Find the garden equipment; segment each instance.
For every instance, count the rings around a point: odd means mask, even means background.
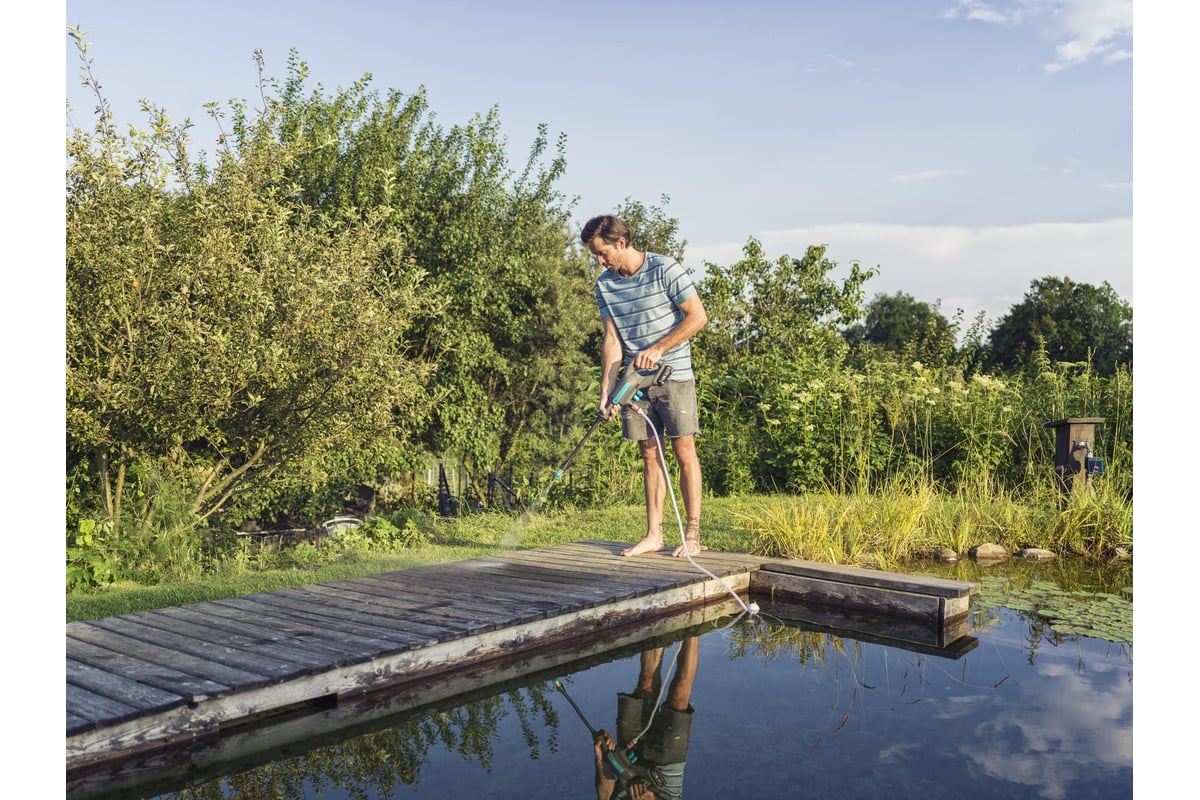
[[[604,729],[597,730],[590,723],[579,707],[567,692],[560,680],[554,679],[555,687],[567,700],[591,734],[594,742],[600,745],[605,762],[612,771],[621,786],[626,787],[635,783],[645,783],[654,788],[663,786],[665,782],[661,770],[655,766],[646,766],[641,762],[632,742],[624,747],[613,747],[609,745],[611,738]]]
[[[614,406],[629,406],[640,400],[651,386],[662,386],[669,378],[673,370],[669,365],[661,364],[657,367],[645,370],[635,370],[630,362],[626,362],[621,379],[611,396],[608,408],[599,409],[597,418],[570,454],[555,472],[555,479],[561,479],[569,465],[583,445],[596,429],[608,416]]]

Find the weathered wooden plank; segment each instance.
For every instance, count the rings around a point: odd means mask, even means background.
[[[607,636],[625,626],[707,602],[727,602],[728,595],[724,587],[709,579],[653,595],[515,626],[510,626],[375,659],[367,663],[294,676],[272,685],[216,697],[187,713],[158,720],[135,720],[79,734],[68,739],[68,765],[95,758],[131,742],[144,742],[149,737],[177,736],[208,729],[222,721],[238,719],[330,694],[342,695],[377,689],[389,685],[425,680],[452,670],[531,652],[574,651],[580,641],[589,641],[602,631]]]
[[[738,609],[731,599],[723,607],[717,604],[659,618],[607,637],[566,649],[535,648],[517,658],[456,670],[426,681],[402,684],[393,690],[342,697],[337,707],[285,719],[271,726],[231,730],[198,742],[173,758],[170,753],[149,754],[126,768],[126,761],[84,772],[68,772],[68,796],[88,791],[89,786],[112,787],[131,796],[148,797],[182,791],[186,787],[278,760],[281,751],[298,753],[395,726],[415,714],[424,717],[441,702],[457,706],[474,695],[484,696],[502,690],[506,683],[524,685],[528,675],[553,669],[553,677],[579,672],[591,665],[640,652],[649,641],[672,636],[676,631],[694,628]]]
[[[405,632],[415,636],[428,637],[430,644],[464,636],[468,633],[460,621],[432,620],[420,620],[405,616],[405,611],[380,602],[377,596],[364,594],[345,588],[321,584],[282,590],[275,593],[281,598],[318,602],[338,610],[375,621],[382,625],[395,625],[402,621]]]
[[[311,649],[328,654],[332,663],[357,663],[376,654],[388,653],[411,648],[411,641],[394,642],[375,631],[365,634],[351,625],[332,626],[310,614],[303,614],[257,599],[242,597],[219,601],[209,610],[234,624],[241,625],[248,619],[253,620],[253,624],[271,627],[289,635]]]
[[[584,565],[600,574],[619,577],[645,576],[660,577],[673,576],[682,581],[694,579],[697,574],[703,574],[686,557],[672,558],[670,548],[634,557],[624,557],[619,554],[628,544],[596,542],[558,546],[547,552],[532,550],[507,553],[495,557],[500,558],[566,565]],[[693,557],[697,563],[714,574],[722,576],[757,568],[763,558],[738,554],[715,554],[705,551]]]
[[[829,606],[834,606],[933,622],[943,621],[944,598],[935,595],[919,594],[870,585],[846,583],[836,580],[822,579],[771,570],[761,570],[751,575],[751,591],[767,594],[771,600],[782,599]]]
[[[251,686],[273,683],[280,679],[306,674],[305,667],[296,665],[293,661],[277,657],[242,641],[232,641],[227,636],[216,642],[196,637],[195,632],[182,626],[172,627],[155,620],[129,615],[95,620],[90,623],[96,627],[118,632],[138,640],[170,647],[180,652],[194,655],[262,676],[258,682],[249,681],[244,685]],[[207,638],[207,631],[200,631]]]
[[[473,601],[486,603],[488,606],[522,610],[539,609],[546,614],[564,613],[578,607],[596,604],[599,598],[610,599],[614,591],[599,592],[593,587],[579,587],[549,582],[538,576],[509,571],[501,571],[502,567],[486,565],[469,572],[463,569],[441,573],[424,573],[418,576],[381,577],[380,580],[412,590],[428,591],[430,595],[467,594]]]
[[[594,605],[616,599],[638,596],[661,586],[661,581],[640,579],[635,581],[623,580],[619,583],[606,576],[602,576],[575,565],[572,570],[557,566],[549,566],[532,562],[526,563],[504,561],[485,558],[478,561],[484,562],[490,575],[508,580],[536,582],[545,591],[557,593],[565,589],[570,591],[565,596],[576,602]]]
[[[398,577],[380,577],[376,583],[425,593],[432,597],[467,596],[474,602],[494,606],[523,609],[535,608],[551,613],[570,608],[573,604],[569,593],[549,594],[545,582],[531,581],[527,578],[498,577],[487,569],[456,569],[437,572],[424,572],[418,575]]]
[[[458,613],[475,622],[486,620],[493,624],[506,624],[511,621],[543,618],[558,608],[557,604],[542,597],[536,600],[526,595],[506,598],[493,591],[487,593],[487,584],[478,583],[478,590],[484,594],[477,593],[476,584],[464,581],[451,585],[445,581],[415,577],[398,580],[384,577],[369,576],[356,580],[356,586],[361,591],[386,595],[395,599],[417,600],[428,604],[422,610],[426,613]]]
[[[421,584],[418,578],[406,579],[390,579],[385,576],[364,576],[328,584],[339,589],[391,600],[394,607],[419,614],[423,612],[433,612],[434,619],[446,614],[450,619],[461,619],[476,623],[482,620],[502,621],[506,616],[504,609],[498,608],[493,604],[478,600],[466,594],[461,584],[448,585],[444,582]],[[392,575],[405,575],[405,573],[388,573]]]
[[[347,610],[328,600],[322,603],[315,602],[316,595],[310,595],[301,603],[290,597],[280,597],[273,594],[253,595],[254,602],[273,609],[281,616],[307,621],[313,625],[330,629],[347,631],[358,636],[380,642],[380,646],[385,649],[401,649],[423,646],[437,642],[437,638],[426,635],[408,633],[404,628],[403,622],[395,619],[362,614],[360,610]]]
[[[514,563],[547,564],[566,567],[573,566],[582,566],[611,581],[621,581],[633,584],[639,582],[648,587],[660,585],[663,580],[675,585],[681,585],[703,574],[684,559],[682,567],[678,560],[666,555],[645,555],[628,558],[602,554],[589,550],[575,553],[540,554],[528,551],[517,554],[507,554],[497,557]]]
[[[113,674],[122,675],[139,682],[165,691],[178,692],[190,701],[230,689],[230,684],[217,682],[153,662],[146,661],[124,653],[117,652],[68,636],[66,640],[66,654],[69,660],[88,665]]]
[[[69,635],[79,640],[73,651],[88,668],[116,670],[122,654],[130,671],[153,679],[146,684],[167,692],[172,670],[195,678],[176,687],[179,695],[189,692],[194,707],[179,707],[143,718],[130,718],[120,705],[87,687],[74,686],[68,706],[68,764],[120,748],[213,732],[220,724],[323,698],[349,698],[386,687],[407,686],[417,702],[423,687],[438,686],[449,673],[486,675],[494,664],[520,658],[570,652],[595,636],[695,606],[730,602],[729,592],[746,593],[760,570],[790,566],[769,576],[776,594],[805,595],[819,578],[793,573],[806,565],[749,555],[704,552],[691,559],[670,557],[670,545],[661,552],[626,559],[619,554],[629,543],[591,541],[504,553],[464,561],[95,621]],[[891,588],[864,584],[886,573],[856,576],[851,568],[823,587],[825,602],[856,604],[874,592],[902,598],[907,613],[914,611],[894,575]],[[918,602],[942,604],[940,613],[960,602],[964,612],[970,591],[957,595],[932,580]],[[82,670],[80,679],[98,688],[99,676]],[[200,694],[226,678],[229,691]],[[84,708],[109,716],[90,719]],[[867,606],[878,610],[877,596]]]
[[[69,710],[66,710],[66,733],[69,738],[72,735],[94,729],[96,725],[95,721],[86,719],[76,714]]]
[[[770,558],[744,553],[732,553],[704,550],[699,554],[693,555],[691,560],[683,556],[677,558],[670,555],[678,545],[668,536],[666,546],[660,551],[627,558],[620,553],[631,544],[594,540],[578,542],[559,547],[548,548],[552,555],[569,555],[573,557],[589,557],[603,559],[606,553],[617,564],[652,564],[662,569],[696,570],[690,560],[718,574],[723,570],[736,571],[755,569]]]
[[[144,714],[165,711],[188,703],[188,697],[177,692],[168,692],[121,675],[112,673],[68,657],[66,661],[66,677],[67,683],[131,707]]]
[[[404,591],[400,588],[366,581],[362,579],[354,579],[354,583],[340,582],[335,589],[345,595],[353,595],[370,602],[380,609],[386,609],[421,623],[443,627],[449,630],[457,631],[459,635],[474,634],[495,629],[504,622],[505,616],[495,608],[480,604],[470,603],[459,598],[442,599],[429,597],[427,593]]]
[[[137,707],[115,700],[74,684],[68,680],[66,687],[67,706],[77,717],[97,722],[119,722],[139,716],[141,712]]]
[[[163,617],[175,622],[182,620],[220,632],[200,635],[246,637],[258,647],[317,669],[356,663],[370,658],[379,644],[340,634],[334,642],[330,631],[313,625],[309,622],[301,624],[275,617],[260,607],[251,613],[222,601],[207,602],[203,610],[188,608],[164,609]]]
[[[67,639],[69,648],[72,641],[84,642],[101,649],[155,664],[164,669],[186,672],[219,685],[234,686],[254,685],[265,680],[264,675],[236,667],[220,661],[202,657],[193,652],[185,652],[149,642],[87,622],[74,622],[67,625]],[[115,617],[113,624],[120,626]]]
[[[760,595],[761,611],[768,618],[774,618],[787,625],[857,640],[950,659],[959,658],[978,644],[978,640],[968,635],[968,624],[965,618],[946,625],[928,621],[852,612],[842,608],[795,603],[783,600],[771,601]]]
[[[765,564],[761,571],[814,578],[846,584],[953,598],[968,597],[978,590],[978,584],[929,576],[915,576],[840,565],[835,565],[799,560],[789,562]]]

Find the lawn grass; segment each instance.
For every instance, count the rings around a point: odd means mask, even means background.
[[[1024,504],[1012,498],[953,498],[910,487],[876,494],[814,493],[802,496],[758,496],[738,498],[704,498],[701,541],[709,549],[726,552],[745,552],[902,570],[903,561],[942,546],[963,552],[988,540],[1008,547],[1037,546],[1072,555],[1100,557],[1117,548],[1132,553],[1132,503],[1103,496],[1062,509],[1046,504]],[[603,540],[634,543],[645,534],[645,508],[640,504],[518,515],[496,512],[448,518],[432,516],[422,519],[420,539],[408,546],[387,551],[343,551],[308,547],[311,563],[290,563],[287,554],[268,550],[241,560],[230,560],[204,578],[149,586],[125,581],[91,591],[67,594],[66,621],[86,620],[389,572],[427,565],[468,559],[512,549],[526,549],[587,540]],[[665,510],[664,539],[668,547],[678,546],[682,537],[670,499]]]

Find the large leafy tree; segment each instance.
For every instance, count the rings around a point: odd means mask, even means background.
[[[989,338],[988,366],[1017,370],[1033,362],[1036,355],[1041,353],[1052,362],[1090,363],[1099,375],[1112,376],[1120,365],[1131,365],[1133,356],[1132,331],[1132,308],[1106,281],[1099,286],[1078,282],[1066,277],[1045,277],[1033,281],[1023,300],[1000,319]]]
[[[169,479],[201,518],[231,507],[244,516],[296,505],[297,492],[325,481],[367,478],[420,457],[421,452],[462,456],[476,480],[489,469],[536,458],[539,438],[574,419],[591,360],[580,347],[593,320],[586,259],[573,244],[568,205],[553,187],[565,168],[563,137],[553,155],[543,126],[522,170],[509,169],[496,110],[447,129],[434,122],[423,91],[372,93],[369,76],[331,94],[306,88],[308,69],[292,52],[284,82],[263,78],[264,63],[259,53],[261,108],[232,100],[229,115],[214,102],[208,110],[221,129],[214,165],[190,157],[189,121],[173,125],[162,110],[146,104],[151,129],[119,134],[91,72],[81,34],[76,31],[88,81],[99,101],[94,129],[75,131],[68,146],[69,465],[97,499],[101,514],[120,519],[129,476],[174,469]],[[147,499],[153,493],[140,485],[133,494]]]
[[[306,92],[307,67],[293,55],[280,91],[282,106],[277,128],[280,141],[306,140],[325,144],[306,150],[287,173],[305,204],[345,219],[375,214],[399,242],[398,261],[418,265],[427,275],[426,289],[441,299],[440,313],[412,329],[407,338],[412,347],[438,358],[426,389],[432,414],[420,437],[432,454],[452,453],[464,460],[474,481],[503,466],[523,468],[533,456],[529,436],[567,424],[585,383],[591,358],[581,347],[594,319],[586,257],[575,246],[569,220],[570,204],[554,189],[565,168],[565,138],[560,137],[552,154],[545,126],[540,129],[520,170],[510,168],[496,108],[461,125],[442,127],[429,112],[423,89],[406,96],[394,90],[382,97],[369,89],[370,76],[329,96],[320,87]]]
[[[713,359],[713,365],[735,365],[744,359],[762,356],[792,360],[838,357],[846,350],[838,328],[853,324],[860,317],[864,282],[876,273],[852,261],[848,274],[840,283],[829,275],[839,266],[825,257],[825,246],[809,246],[801,259],[785,255],[772,262],[765,257],[760,243],[751,238],[745,247],[742,259],[727,268],[707,262],[706,275],[699,286],[711,323],[698,334],[707,358]]]
[[[322,461],[337,451],[367,447],[383,438],[402,442],[424,414],[422,387],[429,370],[428,359],[412,350],[404,332],[435,310],[419,268],[398,258],[404,243],[378,212],[365,215],[356,225],[299,200],[287,176],[303,153],[322,145],[306,137],[283,143],[273,136],[280,106],[270,101],[255,119],[242,118],[235,140],[226,141],[212,166],[188,159],[188,123],[174,125],[163,110],[147,104],[148,129],[119,133],[91,72],[81,34],[76,33],[85,65],[84,76],[99,98],[93,127],[75,129],[67,143],[66,208],[66,422],[68,470],[86,490],[81,504],[120,527],[150,524],[164,491],[183,501],[194,519],[204,520],[251,492],[262,498],[318,480]]]
[[[891,353],[929,360],[929,356],[938,357],[953,349],[955,334],[954,328],[938,309],[903,292],[898,292],[890,295],[877,294],[867,306],[862,322],[850,326],[842,333],[847,341],[856,344],[866,343],[877,346]]]
[[[801,259],[785,255],[772,262],[765,256],[760,243],[752,238],[745,246],[742,259],[727,268],[709,262],[699,289],[709,315],[709,324],[696,335],[694,348],[707,445],[700,453],[707,480],[717,491],[730,493],[816,486],[825,471],[825,458],[815,447],[819,417],[808,417],[818,406],[801,404],[791,395],[812,383],[821,383],[841,366],[848,346],[839,329],[856,321],[861,312],[863,285],[875,272],[854,262],[840,282],[831,275],[839,265],[825,257],[825,246],[809,246]]]

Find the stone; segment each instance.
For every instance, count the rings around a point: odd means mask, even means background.
[[[956,562],[959,558],[959,554],[953,549],[942,547],[935,548],[932,554],[934,558],[940,561],[949,563]]]
[[[1004,546],[992,543],[985,543],[972,548],[969,555],[976,560],[997,560],[1006,558],[1010,555]]]
[[[1048,550],[1037,548],[1029,547],[1018,550],[1015,555],[1024,559],[1040,561],[1049,560],[1056,558],[1056,554]]]

